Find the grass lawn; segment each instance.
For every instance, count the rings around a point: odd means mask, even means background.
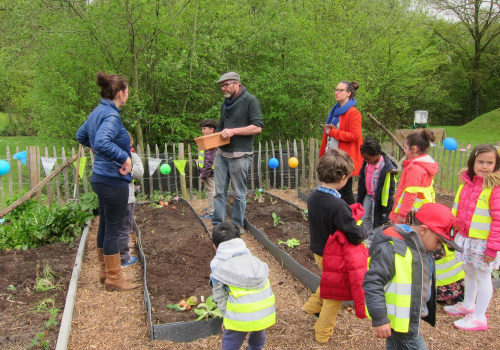
[[[467,145],[469,144],[476,145],[484,143],[489,143],[493,144],[500,143],[500,109],[496,109],[482,115],[465,125],[459,126],[437,126],[434,128],[445,128],[447,137],[453,137],[461,145]]]

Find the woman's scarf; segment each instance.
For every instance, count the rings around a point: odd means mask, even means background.
[[[344,114],[352,107],[356,106],[356,102],[357,103],[356,99],[350,99],[342,106],[341,107],[339,103],[336,103],[330,112],[327,118],[326,124],[330,124],[335,126],[338,125],[339,121],[339,117]]]

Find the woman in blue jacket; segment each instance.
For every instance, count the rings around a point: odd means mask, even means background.
[[[101,88],[100,94],[102,98],[99,105],[91,112],[76,134],[76,138],[79,143],[92,148],[94,155],[94,161],[91,179],[92,190],[98,195],[99,203],[99,215],[100,219],[97,237],[97,249],[100,266],[99,276],[101,283],[105,283],[106,290],[132,290],[139,286],[130,283],[125,280],[121,271],[121,263],[119,247],[119,234],[121,225],[125,216],[128,200],[129,184],[132,180],[131,173],[132,166],[129,136],[121,121],[119,108],[127,103],[128,95],[128,84],[124,78],[119,75],[100,72],[97,76],[97,83]]]

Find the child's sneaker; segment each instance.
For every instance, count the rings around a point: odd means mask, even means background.
[[[463,318],[454,322],[453,323],[454,326],[459,329],[469,331],[483,331],[488,329],[489,327],[487,318],[485,318],[483,322],[475,318],[473,314],[468,314]]]
[[[210,220],[212,219],[212,215],[208,213],[204,214],[202,217],[201,215],[201,219],[206,219],[206,220],[210,219]]]
[[[121,264],[121,267],[124,268],[132,265],[138,262],[138,256],[132,256],[125,262]]]
[[[453,305],[448,305],[444,307],[443,311],[448,314],[450,315],[457,316],[467,315],[473,313],[475,308],[469,309],[465,308],[464,303],[462,302],[458,302],[457,304]]]

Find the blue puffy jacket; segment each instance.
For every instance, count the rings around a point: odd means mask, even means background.
[[[95,180],[94,175],[122,180],[130,183],[132,180],[131,174],[121,175],[119,170],[128,157],[131,157],[130,144],[130,139],[128,133],[122,124],[118,107],[110,100],[102,98],[100,103],[89,115],[89,116],[76,133],[76,138],[78,142],[93,149],[94,153],[93,175],[91,181]]]

